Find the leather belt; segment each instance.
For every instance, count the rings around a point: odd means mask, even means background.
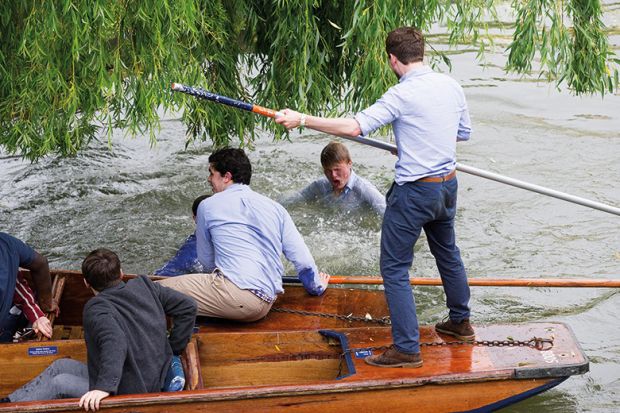
[[[418,180],[416,181],[419,182],[432,182],[439,183],[451,180],[452,179],[456,176],[456,170],[453,170],[453,171],[443,176],[437,176],[425,177]]]

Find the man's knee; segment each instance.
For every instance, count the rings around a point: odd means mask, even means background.
[[[50,365],[52,366],[61,372],[65,372],[73,370],[77,367],[82,365],[83,363],[80,362],[73,359],[67,358],[61,358],[56,360]]]
[[[78,376],[82,376],[87,375],[87,368],[85,364],[79,361],[68,358],[62,358],[54,361],[48,368],[50,371],[52,376],[55,376],[63,374],[70,374]]]
[[[66,373],[62,373],[53,377],[51,383],[57,398],[65,398],[80,397],[88,391],[88,379],[84,377],[77,375]]]
[[[72,360],[67,358],[56,359],[50,366],[50,370],[51,368],[54,372],[54,375],[63,373],[70,369],[71,363]]]
[[[174,277],[170,277],[157,281],[160,285],[168,287],[181,292],[192,292],[196,290],[200,290],[209,286],[213,281],[213,274],[207,273],[201,274],[187,274]]]

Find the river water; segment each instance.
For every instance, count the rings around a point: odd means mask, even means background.
[[[35,164],[0,153],[0,229],[23,239],[48,257],[52,268],[78,269],[83,257],[92,249],[104,246],[119,252],[126,272],[147,274],[161,265],[193,229],[190,207],[195,196],[209,192],[207,181],[207,159],[213,148],[207,143],[194,143],[185,148],[185,132],[176,115],[163,119],[157,145],[151,148],[147,137],[126,138],[122,130],[114,133],[112,151],[105,142],[95,142],[73,159],[48,157]],[[452,75],[464,85],[475,129],[471,141],[459,144],[458,162],[620,207],[620,95],[576,97],[533,79],[503,74],[500,68],[505,58],[501,51],[487,56],[486,67],[474,63],[474,52],[454,54]],[[457,225],[458,242],[470,277],[535,278],[573,277],[618,279],[620,275],[620,217],[461,173]],[[620,410],[620,332],[617,315],[620,299],[617,289],[500,288],[473,287],[471,304],[474,324],[500,322],[559,321],[569,324],[590,359],[590,373],[570,379],[553,390],[503,411],[510,412],[604,412]],[[344,213],[301,204],[289,210],[322,271],[344,275],[378,275],[380,219],[370,212]],[[329,136],[293,133],[291,142],[272,142],[270,136],[262,136],[249,154],[254,168],[253,189],[277,199],[321,176],[319,154]],[[393,178],[394,157],[385,151],[345,141],[352,153],[355,171],[386,191]],[[437,287],[415,287],[420,323],[432,324],[446,315],[442,290]],[[418,242],[412,276],[437,276],[435,265],[423,238]],[[617,10],[608,25],[620,27]],[[611,38],[618,46],[618,35]]]

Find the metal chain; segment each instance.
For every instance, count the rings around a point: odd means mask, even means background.
[[[546,338],[534,337],[529,340],[487,340],[438,342],[420,343],[420,346],[439,346],[462,345],[472,345],[492,347],[530,347],[541,351],[551,349],[555,341],[551,338]],[[273,307],[272,311],[299,315],[338,319],[351,322],[355,321],[385,325],[391,325],[390,316],[386,316],[379,319],[375,319],[369,316],[365,317],[355,316],[351,314],[345,315],[290,309],[278,307]],[[392,346],[378,346],[363,348],[367,350],[386,350]],[[350,349],[349,352],[356,351],[355,349]]]
[[[433,342],[422,342],[418,344],[421,346],[443,346],[466,345],[470,345],[492,347],[530,347],[541,351],[545,351],[551,349],[555,341],[551,338],[546,338],[534,337],[529,340],[524,340],[520,341],[514,340],[483,340],[465,341]],[[348,349],[349,353],[362,350],[387,350],[393,346],[391,345],[386,345],[382,346],[367,347],[356,349]]]
[[[313,312],[301,310],[290,309],[277,307],[273,307],[270,311],[278,312],[301,315],[306,316],[314,316],[318,317],[338,319],[351,322],[356,321],[370,323],[374,323],[384,325],[391,325],[391,321],[388,315],[379,319],[375,319],[369,316],[365,317],[357,316],[352,315],[354,314],[345,315],[326,313],[317,312]]]

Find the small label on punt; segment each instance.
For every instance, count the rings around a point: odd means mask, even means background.
[[[56,346],[45,346],[41,347],[32,347],[28,348],[28,355],[31,356],[41,356],[54,355],[58,353],[58,347]]]
[[[355,351],[355,357],[358,358],[364,358],[372,355],[373,353],[371,349],[361,349]]]

